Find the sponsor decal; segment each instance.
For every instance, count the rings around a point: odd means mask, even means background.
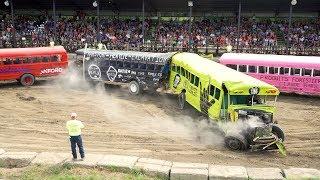
[[[181,79],[179,74],[177,74],[174,79],[173,86],[174,88],[178,88],[177,87],[180,82],[180,78]]]
[[[110,81],[114,81],[117,76],[118,73],[116,69],[112,66],[110,66],[107,71],[107,73],[106,73],[108,78]]]
[[[98,80],[101,78],[101,72],[100,68],[96,65],[95,64],[91,64],[88,69],[88,73],[91,79]]]
[[[42,69],[40,72],[40,74],[48,74],[59,73],[63,72],[63,68],[58,67],[54,68]]]

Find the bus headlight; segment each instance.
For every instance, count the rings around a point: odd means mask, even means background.
[[[262,117],[263,122],[267,124],[272,123],[273,116],[271,115],[273,114],[263,114]]]
[[[257,95],[259,92],[259,88],[258,87],[254,87],[249,89],[249,93],[252,95]]]

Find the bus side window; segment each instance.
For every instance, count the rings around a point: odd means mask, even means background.
[[[19,59],[21,58],[17,58],[12,62],[15,64],[21,64],[23,62]]]
[[[314,71],[313,76],[316,77],[320,77],[320,70],[313,69],[315,70]]]
[[[235,70],[237,70],[237,65],[231,64],[227,64],[226,66]]]
[[[173,64],[171,68],[172,71],[176,72],[176,66]]]
[[[4,65],[11,65],[12,64],[12,60],[8,58],[6,58],[5,62],[4,60]]]
[[[291,75],[300,76],[301,70],[302,69],[295,68],[291,68]]]
[[[40,62],[40,58],[38,57],[33,57],[32,60],[33,63],[36,63]]]
[[[257,67],[255,66],[249,66],[249,73],[256,73],[257,71]]]
[[[158,73],[159,72],[162,70],[162,66],[160,65],[155,65],[155,69]]]
[[[189,78],[189,74],[187,73],[189,73],[186,69],[185,71],[185,76],[188,80]]]
[[[216,88],[215,89],[215,99],[219,100],[220,96],[220,89]]]
[[[148,64],[147,66],[147,70],[152,71],[154,71],[155,67],[155,65],[153,64]]]
[[[138,69],[139,66],[138,65],[140,64],[136,63],[131,63],[131,69]]]
[[[185,70],[182,66],[181,68],[181,75],[185,77],[186,77],[185,74],[186,76]]]
[[[116,67],[117,63],[116,61],[108,61],[110,62],[110,66]]]
[[[129,69],[131,66],[131,62],[124,62],[124,66],[122,67],[127,68]]]
[[[179,74],[181,74],[180,67],[181,66],[176,66],[176,70],[178,71],[175,71]]]
[[[303,68],[302,71],[302,76],[311,76],[312,74],[312,70],[311,69],[307,69]]]
[[[59,56],[54,55],[56,56],[51,56],[50,59],[51,62],[57,62],[59,58],[57,57]]]
[[[117,64],[117,68],[123,68],[124,67],[124,63],[122,61],[118,61]]]
[[[289,74],[290,70],[290,68],[286,68],[282,67],[280,69],[280,74],[283,74],[281,75],[285,74]]]
[[[243,72],[246,73],[247,71],[247,65],[239,65],[239,72]]]
[[[192,73],[191,76],[190,82],[193,84],[194,84],[195,78],[195,77]]]
[[[259,66],[259,73],[266,73],[267,72],[267,68],[264,66]]]
[[[139,63],[139,69],[144,70],[146,70],[146,64],[145,63],[141,64],[143,63]]]
[[[215,87],[212,85],[210,85],[210,87],[209,92],[210,96],[214,97],[214,95]]]
[[[278,72],[279,68],[271,67],[269,67],[269,74],[278,74]]]
[[[25,58],[22,60],[24,64],[32,63],[31,62],[31,58],[27,58],[29,57]]]
[[[49,58],[47,57],[43,57],[42,60],[42,62],[49,62]]]
[[[195,76],[195,84],[194,85],[198,87],[199,85],[199,77]]]

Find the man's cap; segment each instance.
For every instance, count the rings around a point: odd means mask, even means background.
[[[77,117],[77,114],[74,112],[69,115],[72,117]]]

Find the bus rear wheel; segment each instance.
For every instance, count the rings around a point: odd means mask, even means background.
[[[129,84],[129,88],[128,86],[130,94],[135,95],[137,95],[141,93],[141,88],[138,82],[136,81],[131,81]]]
[[[178,97],[178,101],[179,107],[180,109],[184,109],[185,107],[186,97],[185,92],[181,92]]]
[[[244,151],[248,149],[248,143],[244,136],[240,134],[233,134],[231,135],[226,135],[225,138],[225,143],[226,147],[234,151]]]
[[[24,86],[29,86],[33,85],[35,81],[35,77],[33,75],[29,74],[25,74],[22,76],[21,77],[19,82]]]

